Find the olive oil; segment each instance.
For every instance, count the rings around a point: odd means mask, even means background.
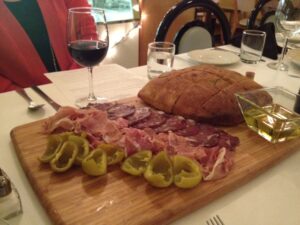
[[[300,137],[300,115],[289,110],[280,105],[276,104],[272,104],[261,108],[249,108],[243,112],[245,120],[247,124],[250,128],[269,141],[273,143],[281,142],[287,140],[298,137]]]

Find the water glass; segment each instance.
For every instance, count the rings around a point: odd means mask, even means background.
[[[266,35],[267,34],[263,31],[255,30],[247,30],[243,31],[242,39],[241,43],[240,56],[241,61],[246,63],[253,64],[254,64],[260,61],[262,56],[265,43]]]
[[[151,42],[153,43],[149,43],[148,47],[147,60],[147,66],[148,78],[151,79],[158,77],[161,74],[172,70],[175,52],[175,46],[173,43],[167,42]]]

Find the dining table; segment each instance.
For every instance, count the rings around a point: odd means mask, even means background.
[[[300,225],[300,219],[300,145],[297,151],[248,182],[240,186],[200,208],[172,222],[171,225],[204,225],[208,219],[216,215],[220,215],[225,225]],[[11,130],[18,126],[47,118],[55,114],[56,110],[31,88],[25,88],[26,92],[37,102],[45,104],[43,108],[36,111],[28,111],[27,106],[27,101],[15,91],[0,93],[0,101],[1,105],[0,116],[0,166],[7,174],[19,192],[23,208],[23,213],[7,221],[10,225],[49,225],[54,223],[51,219],[27,177],[20,162],[10,135]],[[116,64],[107,64],[94,67],[94,87],[96,95],[101,95],[112,101],[137,96],[138,91],[148,82],[146,65],[128,69]],[[81,69],[56,72],[44,74],[50,79],[51,83],[39,86],[45,93],[62,106],[73,106],[76,98],[88,93],[88,71],[84,68]],[[265,87],[281,86],[295,93],[299,91],[300,85],[300,78],[285,72],[278,72],[267,67],[267,63],[274,61],[263,56],[264,61],[260,61],[256,64],[247,64],[240,61],[221,67],[232,70],[244,75],[248,72],[255,72],[254,80]],[[181,69],[200,64],[200,62],[190,58],[186,52],[175,56],[174,69]],[[232,51],[238,54],[239,49],[230,45],[222,46],[224,50]]]

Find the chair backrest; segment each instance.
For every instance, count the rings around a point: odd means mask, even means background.
[[[176,49],[175,53],[182,53],[190,51],[196,49],[203,49],[211,47],[214,45],[214,41],[212,37],[212,33],[211,28],[201,21],[199,20],[195,20],[193,21],[188,23],[183,26],[177,33],[173,41],[176,47]]]
[[[187,10],[192,8],[196,10],[200,9],[208,13],[217,20],[220,25],[222,32],[224,44],[228,44],[230,40],[230,26],[228,21],[225,15],[219,6],[211,0],[183,0],[176,5],[171,8],[165,15],[163,19],[158,27],[156,34],[155,41],[164,41],[167,35],[169,29],[174,20],[182,13]],[[189,22],[179,29],[173,41],[176,45],[176,49],[175,53],[179,53],[189,51],[195,49],[200,49],[210,47],[214,44],[214,39],[213,41],[212,35],[214,31],[214,27],[207,23],[199,20],[196,16],[195,19]]]
[[[265,13],[262,17],[260,22],[260,26],[262,26],[262,25],[267,23],[271,23],[275,24],[275,12],[277,11],[271,10],[273,11],[269,11]]]
[[[254,29],[255,27],[257,18],[259,13],[261,12],[263,8],[267,3],[271,1],[272,0],[259,0],[255,6],[255,7],[252,11],[249,18],[247,26],[248,29]]]

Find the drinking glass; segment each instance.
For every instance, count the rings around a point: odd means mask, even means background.
[[[171,71],[173,66],[175,50],[175,46],[173,43],[167,42],[151,42],[153,43],[149,43],[148,47],[147,58],[147,67],[148,77],[150,80],[158,77],[160,74]]]
[[[241,61],[246,63],[253,64],[254,64],[260,61],[262,56],[265,43],[266,35],[267,34],[263,31],[255,30],[244,30],[243,32],[241,44],[240,53],[240,57]]]
[[[275,69],[281,71],[285,71],[289,70],[287,65],[283,63],[284,56],[287,48],[288,39],[299,32],[300,32],[300,9],[299,0],[280,0],[278,4],[277,9],[275,15],[275,25],[277,32],[278,32],[282,33],[283,37],[283,47],[278,62],[270,63],[268,65],[269,68]]]
[[[69,9],[68,16],[67,26],[68,42],[68,49],[70,54],[76,63],[83,67],[87,67],[89,74],[89,91],[88,96],[77,99],[74,103],[79,107],[84,107],[90,104],[95,104],[105,102],[107,98],[95,96],[94,92],[93,83],[93,67],[97,65],[104,59],[106,55],[108,50],[109,42],[108,32],[105,14],[104,10],[102,9],[91,7],[78,7]]]

